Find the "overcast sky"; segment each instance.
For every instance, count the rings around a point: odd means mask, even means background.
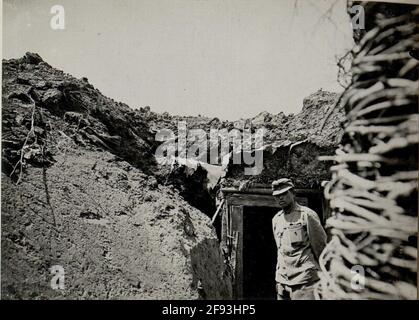
[[[127,0],[3,0],[3,58],[15,58],[23,56],[26,51],[37,52],[51,65],[79,78],[84,76],[105,95],[136,108],[148,105],[155,111],[182,114],[215,116],[230,120],[253,116],[261,111],[295,113],[301,110],[303,98],[321,88],[338,92],[336,57],[344,54],[352,45],[350,25],[346,12],[346,0]],[[62,4],[65,10],[65,30],[54,30],[50,28],[51,7],[56,4]]]

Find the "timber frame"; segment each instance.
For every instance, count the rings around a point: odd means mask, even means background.
[[[243,216],[245,207],[267,207],[280,208],[272,195],[272,190],[270,185],[257,184],[248,189],[240,190],[237,188],[221,188],[224,200],[224,204],[222,212],[221,225],[221,246],[228,258],[233,276],[233,297],[236,299],[243,299],[243,231]],[[315,197],[322,201],[322,210],[323,224],[327,214],[325,208],[325,204],[322,195],[322,190],[312,189],[295,189],[296,198],[299,204],[306,205],[309,197]]]

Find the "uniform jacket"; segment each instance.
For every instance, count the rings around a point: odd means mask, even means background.
[[[285,217],[283,210],[279,211],[272,220],[273,232],[277,247],[276,282],[287,285],[298,285],[311,282],[318,280],[317,272],[319,271],[318,259],[326,244],[326,234],[321,224],[318,216],[314,211],[307,207],[295,203],[293,211]]]

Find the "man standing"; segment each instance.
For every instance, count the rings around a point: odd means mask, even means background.
[[[272,221],[273,228],[273,232],[277,247],[276,283],[278,300],[314,300],[314,290],[313,286],[319,279],[317,273],[319,269],[318,260],[320,255],[326,244],[326,234],[320,222],[318,215],[312,210],[307,207],[298,204],[295,200],[294,186],[291,179],[283,178],[272,182],[273,195],[281,209],[274,217]]]

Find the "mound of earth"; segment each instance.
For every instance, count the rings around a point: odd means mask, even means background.
[[[139,111],[145,121],[150,125],[150,129],[154,132],[163,129],[170,129],[177,134],[178,127],[178,123],[182,121],[186,122],[187,129],[203,129],[207,134],[207,139],[211,129],[225,129],[229,130],[237,129],[242,132],[245,129],[249,129],[253,132],[258,129],[263,127],[267,129],[264,138],[265,145],[274,143],[278,144],[284,141],[288,141],[295,142],[307,139],[320,146],[335,146],[339,143],[343,133],[342,125],[345,120],[345,115],[342,109],[338,107],[333,108],[338,99],[338,94],[320,89],[303,100],[303,106],[300,113],[287,115],[282,112],[274,114],[264,111],[260,113],[252,118],[240,119],[236,121],[223,121],[218,118],[170,115],[166,112],[161,114],[151,111],[151,107],[140,108]],[[329,120],[325,122],[324,128],[319,130],[327,114]]]
[[[303,107],[300,113],[286,115],[282,112],[274,114],[264,111],[252,118],[233,121],[222,121],[217,118],[182,116],[173,116],[167,113],[159,114],[151,111],[150,106],[139,110],[150,126],[152,131],[156,132],[161,129],[171,129],[175,134],[174,141],[179,141],[181,136],[178,127],[179,121],[186,122],[187,132],[181,132],[184,137],[189,134],[191,129],[201,129],[203,134],[186,139],[186,153],[191,149],[191,145],[197,142],[202,144],[207,151],[195,159],[207,170],[214,172],[210,179],[202,179],[201,168],[197,170],[194,162],[190,162],[189,167],[185,168],[185,162],[178,158],[177,162],[182,164],[181,169],[177,166],[159,170],[165,178],[170,171],[168,182],[179,186],[177,173],[181,172],[180,177],[184,180],[184,172],[188,172],[188,180],[195,183],[188,183],[191,187],[181,192],[186,199],[190,199],[189,190],[193,193],[199,190],[199,198],[205,201],[197,201],[198,205],[210,202],[215,196],[220,187],[237,186],[245,182],[268,184],[279,177],[287,177],[292,178],[298,188],[320,188],[321,182],[330,179],[330,163],[317,160],[319,156],[334,154],[343,134],[343,125],[346,118],[343,110],[338,104],[339,94],[320,89],[303,100]],[[226,130],[230,133],[234,131],[239,137],[246,129],[253,133],[264,127],[263,143],[261,149],[263,153],[263,165],[261,173],[253,176],[245,174],[245,166],[244,161],[240,164],[233,164],[234,143],[232,138],[220,137],[219,146],[229,138],[230,153],[227,157],[227,164],[221,165],[225,158],[219,157],[216,166],[208,167],[210,150],[219,147],[211,139],[211,129]],[[207,214],[212,214],[215,209],[211,206],[202,206],[211,209]],[[182,148],[177,149],[176,157],[182,152]],[[197,184],[202,187],[196,189]],[[214,184],[214,179],[219,182]]]
[[[267,129],[264,138],[263,145],[260,149],[263,154],[263,165],[261,173],[253,176],[245,175],[244,164],[234,164],[230,161],[226,174],[221,183],[224,186],[237,186],[244,182],[268,184],[280,177],[292,178],[297,188],[320,189],[321,182],[330,179],[330,163],[318,160],[319,156],[333,154],[343,135],[343,124],[346,118],[341,107],[335,105],[338,101],[338,94],[320,90],[304,99],[302,111],[295,115],[286,115],[282,113],[275,115],[263,112],[249,121],[255,129],[263,127]]]
[[[29,53],[23,58],[3,61],[2,159],[2,294],[4,299],[59,299],[63,298],[86,299],[231,299],[231,277],[224,261],[215,232],[207,216],[186,202],[175,187],[162,185],[154,175],[155,167],[154,151],[157,145],[150,129],[139,112],[105,97],[85,79],[76,79],[48,65],[38,55]],[[53,289],[54,266],[60,266],[64,272],[64,289]]]
[[[261,113],[254,117],[233,122],[208,117],[174,116],[167,113],[159,114],[146,107],[135,110],[124,104],[104,96],[84,78],[77,79],[48,65],[38,54],[28,53],[21,59],[3,60],[2,161],[2,291],[4,298],[44,298],[217,299],[232,298],[232,278],[210,220],[216,208],[215,196],[220,188],[246,181],[268,183],[280,176],[292,177],[298,187],[318,187],[320,181],[329,178],[328,165],[317,160],[318,155],[332,154],[342,134],[343,111],[333,107],[337,100],[336,94],[320,90],[306,98],[301,113],[294,115]],[[158,129],[172,129],[177,136],[178,121],[185,121],[189,129],[200,129],[204,131],[203,139],[207,139],[211,129],[243,130],[249,129],[253,132],[262,127],[267,129],[263,143],[264,165],[261,175],[244,176],[244,166],[231,163],[231,153],[214,165],[207,164],[208,159],[185,160],[177,157],[176,162],[158,163],[155,153],[161,142],[154,139]],[[65,273],[65,290],[51,289],[52,266],[62,266]],[[326,115],[330,115],[323,129],[319,129]],[[187,141],[187,148],[195,141]]]

